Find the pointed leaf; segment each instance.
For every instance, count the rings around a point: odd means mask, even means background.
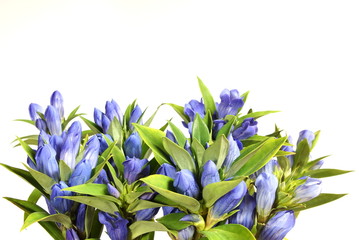
[[[220,169],[228,153],[229,145],[229,143],[227,139],[224,135],[220,135],[217,139],[211,146],[206,149],[203,155],[203,164],[204,164],[209,160],[211,160],[215,162],[217,166],[217,169]]]
[[[293,210],[298,211],[300,211],[315,207],[331,202],[336,200],[348,194],[335,194],[325,193],[321,193],[319,196],[311,200],[304,203],[302,204],[305,206],[293,209]]]
[[[168,121],[168,123],[177,141],[179,146],[184,147],[187,140],[187,139],[183,133],[177,126],[172,123],[173,122]]]
[[[208,110],[212,113],[215,113],[216,111],[216,105],[212,95],[209,90],[205,85],[202,80],[198,77],[197,77],[200,90],[202,94],[202,96],[206,110]]]
[[[183,120],[185,123],[189,123],[190,121],[189,117],[184,113],[184,108],[185,107],[181,106],[175,104],[169,103],[164,103],[172,107]]]
[[[334,176],[343,174],[348,173],[353,171],[340,170],[338,169],[318,169],[316,170],[312,170],[305,173],[305,175],[315,178],[322,178]]]
[[[26,228],[34,223],[43,221],[47,222],[47,221],[60,223],[66,227],[67,228],[69,228],[73,225],[72,224],[70,217],[64,214],[58,214],[50,215],[46,212],[34,212],[30,214],[29,215],[26,219],[21,229],[22,230]]]
[[[83,203],[87,205],[91,206],[100,210],[106,212],[113,214],[114,214],[114,212],[118,211],[118,208],[114,202],[107,200],[102,199],[97,197],[87,196],[61,196],[61,198],[72,200],[76,202]]]
[[[50,194],[51,192],[51,188],[56,182],[52,178],[45,174],[32,169],[24,164],[24,165],[33,177],[42,187],[45,191],[46,193]]]
[[[201,231],[201,233],[205,235],[208,239],[209,240],[221,240],[225,239],[248,240],[256,240],[256,239],[250,231],[250,230],[243,226],[238,224],[227,224],[225,225],[221,225],[211,229],[205,231]]]
[[[66,191],[70,191],[82,194],[95,195],[93,196],[102,195],[108,195],[107,186],[106,184],[101,184],[89,183],[85,183],[87,184],[76,185],[78,186],[69,187],[62,190]]]
[[[195,119],[193,123],[192,130],[192,138],[197,139],[204,147],[210,140],[210,134],[208,128],[206,124],[200,116],[199,114],[196,114]]]
[[[169,231],[165,226],[160,223],[156,222],[146,221],[136,221],[130,225],[129,228],[131,236],[131,239],[134,239],[146,233],[152,232],[155,231]]]

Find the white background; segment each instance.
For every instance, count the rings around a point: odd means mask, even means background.
[[[12,121],[18,118],[28,118],[27,107],[31,101],[47,106],[52,91],[57,89],[63,93],[67,113],[79,104],[91,120],[93,107],[104,109],[105,101],[114,98],[123,108],[136,97],[143,108],[150,105],[149,112],[162,102],[172,102],[182,105],[189,100],[200,96],[195,77],[201,77],[216,97],[223,88],[237,88],[240,92],[251,91],[247,106],[257,110],[282,110],[278,113],[259,120],[260,134],[270,133],[276,123],[295,138],[301,129],[322,130],[321,138],[312,156],[317,157],[330,154],[324,167],[358,170],[358,88],[355,84],[358,79],[359,34],[358,29],[359,18],[357,1],[316,1],[208,1],[134,0],[100,1],[0,0],[0,19],[1,139],[1,162],[19,167],[26,159],[24,152],[19,148],[13,148],[11,142],[16,137],[37,132],[28,124]],[[301,213],[294,228],[288,235],[289,240],[340,239],[353,239],[357,236],[358,196],[358,172],[324,180],[324,192],[349,193],[346,197],[336,202]],[[2,239],[49,239],[45,231],[36,224],[21,232],[22,212],[4,199],[0,199],[0,227]],[[31,190],[28,184],[2,168],[0,172],[0,197],[8,196],[25,199]],[[158,116],[156,125],[176,115],[170,108],[164,107]],[[165,233],[155,239],[165,239]]]

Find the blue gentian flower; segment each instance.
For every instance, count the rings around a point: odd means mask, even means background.
[[[35,158],[37,164],[37,168],[40,172],[44,173],[56,181],[59,181],[59,168],[58,163],[56,160],[56,152],[50,144],[45,144],[45,145],[39,148],[36,153]]]
[[[77,228],[82,232],[86,231],[85,230],[85,216],[87,207],[88,206],[84,204],[80,204],[77,210],[76,223]]]
[[[195,227],[193,226],[189,226],[179,231],[178,232],[178,240],[192,240],[195,232]]]
[[[236,141],[233,139],[232,134],[229,134],[228,139],[229,143],[229,147],[227,155],[223,163],[223,168],[224,166],[225,171],[228,171],[232,165],[232,164],[240,155],[240,150],[238,146]]]
[[[37,121],[35,120],[40,119],[40,115],[39,117],[38,113],[43,113],[43,108],[39,105],[35,103],[31,103],[29,106],[29,111],[30,117],[32,121]]]
[[[164,175],[169,177],[173,179],[175,178],[176,172],[176,168],[173,166],[169,164],[165,163],[163,164],[158,168],[157,173],[158,174]]]
[[[218,133],[222,127],[226,124],[226,120],[220,119],[214,119],[213,121],[213,125],[214,125],[212,130],[213,132],[213,138],[215,139]]]
[[[239,204],[245,195],[247,191],[247,187],[244,181],[240,183],[233,189],[229,192],[224,195],[215,202],[212,208],[209,213],[212,219],[218,219],[225,214],[228,213],[236,208]]]
[[[236,128],[232,133],[233,134],[233,138],[237,140],[241,140],[246,139],[258,133],[257,121],[254,120],[254,118],[248,118],[244,120],[240,127]]]
[[[80,239],[75,230],[73,229],[69,229],[67,230],[66,231],[66,240],[80,240]]]
[[[94,108],[94,120],[97,125],[101,127],[102,127],[102,118],[103,112],[100,110],[96,108]]]
[[[135,217],[136,221],[149,221],[154,218],[154,217],[158,212],[160,208],[148,208],[150,209],[145,209],[137,211]]]
[[[51,189],[52,191],[50,197],[50,202],[53,207],[60,213],[64,213],[68,212],[71,208],[73,204],[73,201],[67,199],[59,198],[62,196],[72,196],[73,194],[72,192],[68,191],[63,191],[61,190],[68,187],[68,186],[65,182],[61,181],[58,183],[53,185]]]
[[[86,148],[84,154],[83,159],[88,161],[92,168],[95,168],[97,164],[100,148],[100,143],[97,137],[98,136],[92,136],[88,141],[86,144]]]
[[[55,90],[51,96],[50,100],[50,104],[57,110],[61,119],[64,118],[64,113],[63,98],[60,92]]]
[[[282,151],[291,152],[295,152],[293,146],[289,146],[283,145],[281,148]],[[289,155],[285,156],[289,159],[290,166],[292,167],[294,159],[294,155]],[[290,136],[288,136],[288,141],[291,145],[292,143],[292,137]]]
[[[50,105],[46,108],[46,110],[44,116],[45,118],[47,127],[51,135],[61,135],[62,131],[61,123],[61,119],[59,114],[56,108]]]
[[[310,170],[316,170],[321,168],[324,163],[324,161],[323,160],[319,160],[316,164],[315,162],[315,165],[310,168]]]
[[[177,192],[184,195],[196,198],[198,198],[200,194],[199,186],[197,185],[196,181],[192,172],[187,169],[184,169],[178,172],[177,172],[175,176],[173,185]]]
[[[191,122],[194,121],[196,114],[200,114],[198,115],[202,118],[204,117],[206,113],[205,111],[205,107],[203,103],[196,100],[191,100],[189,103],[185,104],[184,111],[185,114],[189,117]]]
[[[109,183],[107,183],[107,187],[108,193],[112,196],[116,198],[119,198],[120,196],[120,192],[113,186]]]
[[[142,153],[142,142],[138,134],[139,133],[132,133],[126,140],[124,143],[124,151],[126,156],[131,158],[133,157],[140,158]]]
[[[312,144],[312,143],[315,138],[315,134],[311,131],[307,130],[302,130],[299,134],[298,141],[297,139],[297,144],[299,144],[302,140],[307,139],[308,143],[311,148]]]
[[[142,117],[142,111],[141,109],[137,104],[134,109],[132,111],[130,115],[129,123],[129,127],[132,131],[134,127],[133,127],[132,123],[138,123],[138,121],[141,125],[142,123],[141,121],[139,122],[141,115]]]
[[[96,134],[97,137],[100,143],[99,155],[101,155],[109,146],[106,140],[106,139],[111,141],[112,143],[113,141],[113,140],[111,136],[107,134]]]
[[[47,126],[46,122],[42,119],[38,118],[40,119],[36,119],[35,121],[35,125],[40,131],[43,130],[43,131],[47,131]]]
[[[295,223],[295,216],[293,211],[281,211],[277,213],[266,223],[266,224],[259,236],[258,240],[282,240],[293,227],[294,227]]]
[[[113,99],[111,102],[109,101],[106,102],[105,109],[105,113],[109,120],[111,121],[116,117],[119,122],[121,123],[122,119],[122,114],[118,105]]]
[[[108,115],[102,114],[102,123],[101,121],[102,128],[104,133],[107,133],[108,132],[110,127],[111,121],[107,116]]]
[[[220,95],[221,101],[217,106],[217,110],[218,118],[224,118],[228,115],[237,115],[238,112],[241,107],[243,107],[244,103],[243,99],[239,94],[238,90],[233,89],[233,90],[224,89],[221,93]]]
[[[301,203],[306,202],[318,196],[321,192],[321,180],[314,178],[306,177],[306,182],[295,189],[293,201],[297,203]]]
[[[175,143],[177,143],[178,145],[178,143],[174,135],[171,131],[167,130],[166,133],[166,137]]]
[[[72,170],[75,168],[76,162],[76,157],[78,153],[80,145],[81,139],[82,129],[81,125],[78,121],[74,121],[68,130],[65,137],[64,141],[61,147],[60,155],[59,156],[60,160],[63,160]]]
[[[229,223],[234,224],[240,224],[244,226],[249,229],[250,229],[254,226],[255,212],[256,202],[254,197],[253,197],[247,193],[240,204],[238,208],[239,211],[233,215],[229,218]]]
[[[203,188],[209,184],[213,183],[218,182],[220,181],[220,177],[215,163],[213,161],[209,160],[204,164],[203,169],[201,176],[201,184]]]
[[[257,189],[256,199],[257,205],[257,211],[259,216],[265,218],[269,215],[272,209],[272,207],[276,197],[276,192],[278,185],[278,179],[274,175],[269,173],[263,172],[257,178],[255,182],[255,185]]]
[[[94,183],[101,184],[105,184],[109,183],[109,181],[106,171],[103,169],[102,169],[94,182]]]
[[[141,178],[149,175],[150,171],[150,166],[146,164],[148,164],[148,160],[146,159],[131,158],[127,157],[127,161],[123,162],[124,170],[124,177],[127,181],[128,184],[131,184]]]
[[[88,160],[84,159],[77,164],[69,179],[69,185],[72,186],[80,185],[85,183],[90,179],[92,170],[92,167]]]
[[[99,212],[99,222],[105,225],[106,227],[107,232],[111,240],[127,240],[128,236],[128,229],[127,224],[128,226],[129,221],[121,216],[119,212],[116,212],[114,216],[104,212]]]

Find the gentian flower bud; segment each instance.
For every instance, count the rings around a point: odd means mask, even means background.
[[[255,212],[256,203],[255,198],[251,196],[248,194],[246,194],[238,208],[239,210],[238,212],[233,215],[229,218],[229,223],[236,224],[240,224],[250,229],[252,228],[254,224]]]
[[[96,108],[94,108],[94,120],[97,125],[101,127],[102,127],[102,118],[103,112]]]
[[[56,160],[56,152],[50,144],[47,144],[42,147],[39,148],[36,153],[35,158],[37,164],[37,168],[39,171],[44,173],[56,181],[60,180],[59,179],[59,169],[58,164]]]
[[[41,118],[40,117],[40,115],[39,117],[38,112],[43,113],[43,110],[41,106],[35,103],[31,103],[29,106],[29,112],[31,120],[34,121]]]
[[[69,179],[69,185],[72,186],[80,185],[85,183],[90,179],[91,175],[92,169],[91,165],[88,160],[83,159],[77,164]]]
[[[72,192],[68,191],[63,191],[61,190],[68,187],[68,186],[65,182],[61,181],[58,183],[53,185],[51,189],[52,191],[50,197],[50,202],[51,204],[58,212],[63,213],[64,213],[68,212],[71,208],[73,203],[71,200],[60,198],[62,196],[72,196]]]
[[[315,165],[310,168],[310,170],[316,170],[321,168],[324,163],[324,162],[325,161],[322,160],[318,161]]]
[[[50,136],[49,142],[52,147],[53,147],[56,152],[56,160],[59,160],[60,155],[62,148],[63,143],[63,139],[62,137],[57,135],[52,135],[54,136]]]
[[[122,119],[121,118],[121,112],[119,112],[119,107],[117,103],[113,100],[110,102],[111,101],[107,101],[105,107],[105,111],[106,115],[109,119],[111,121],[116,117],[119,122],[121,123]]]
[[[200,194],[199,186],[197,185],[196,181],[192,172],[187,169],[180,170],[182,171],[177,172],[175,176],[173,185],[177,192],[181,194],[195,198],[198,198]]]
[[[268,217],[272,209],[273,204],[275,200],[277,187],[278,187],[278,180],[274,175],[269,173],[263,172],[257,178],[255,182],[255,185],[257,189],[256,199],[257,205],[257,211],[259,216],[263,218],[264,218]]]
[[[122,124],[122,112],[119,106],[115,100],[111,100],[112,105],[114,110],[115,110],[116,114],[118,117],[119,122]]]
[[[30,167],[35,170],[38,170],[36,164],[29,158],[31,157],[27,157],[27,163],[29,166]]]
[[[215,163],[213,161],[209,160],[204,164],[203,169],[201,176],[201,184],[203,188],[209,184],[213,183],[218,182],[220,181],[220,177]]]
[[[92,136],[88,141],[86,144],[86,148],[84,154],[83,159],[88,161],[92,168],[95,168],[97,164],[100,148],[100,143],[97,137],[98,136]]]
[[[109,132],[108,131],[111,123],[111,120],[104,114],[102,114],[102,125],[101,123],[104,134],[105,133]]]
[[[315,138],[315,134],[311,131],[307,130],[302,130],[299,134],[298,141],[297,139],[297,144],[299,144],[302,140],[307,139],[308,143],[311,148],[312,144],[312,143]]]
[[[45,202],[46,202],[48,209],[48,213],[49,211],[50,215],[53,215],[57,213],[55,209],[52,205],[49,199],[45,198]]]
[[[174,135],[171,131],[167,130],[166,133],[166,137],[175,143],[177,143],[178,145],[178,143]]]
[[[239,140],[246,139],[256,134],[257,134],[258,130],[257,123],[254,119],[255,118],[248,118],[244,120],[240,127],[234,130],[232,134],[234,139]]]
[[[321,192],[321,186],[320,186],[322,181],[318,179],[314,178],[307,177],[306,182],[303,184],[297,187],[294,192],[294,196],[293,201],[297,203],[301,203],[306,202],[318,196]]]
[[[293,146],[282,146],[281,149],[282,151],[291,152],[295,152]],[[294,159],[294,156],[292,155],[288,155],[286,156],[289,160],[291,168],[292,167]],[[292,143],[292,137],[290,136],[288,136],[288,141],[291,145]]]
[[[130,115],[129,123],[129,127],[132,131],[133,128],[132,123],[137,123],[139,120],[142,114],[142,110],[141,109],[137,104],[134,109],[132,111]],[[140,124],[142,124],[141,121]]]
[[[112,196],[116,198],[119,198],[120,196],[120,192],[113,186],[109,183],[107,183],[107,187],[108,193]]]
[[[290,230],[294,227],[295,223],[295,219],[294,212],[292,211],[281,211],[277,213],[267,222],[267,223],[260,234],[258,240],[282,240]]]
[[[47,126],[46,122],[42,119],[38,118],[40,119],[36,119],[35,121],[35,125],[37,129],[38,128],[41,132],[41,130],[45,131],[47,130]]]
[[[48,129],[51,135],[61,135],[62,131],[61,123],[61,119],[59,114],[58,112],[53,106],[49,105],[46,110],[44,115]]]
[[[133,157],[140,158],[142,153],[142,143],[140,138],[138,134],[136,133],[132,133],[126,140],[124,143],[124,151],[126,156],[131,158]]]
[[[68,130],[65,138],[61,148],[60,156],[59,158],[65,162],[72,170],[75,168],[76,162],[76,157],[78,153],[82,134],[82,130],[81,125],[78,121],[74,121]]]
[[[145,209],[137,211],[135,217],[136,221],[149,221],[154,218],[154,217],[158,212],[160,208],[148,208],[150,209]]]
[[[213,121],[213,125],[214,123],[213,130],[213,138],[215,138],[220,130],[226,123],[226,121],[221,119],[216,119],[214,120]]]
[[[50,137],[46,132],[46,130],[40,130],[40,133],[38,137],[38,147],[41,147],[45,145],[50,143]]]
[[[85,217],[87,206],[84,204],[80,204],[77,210],[76,223],[77,228],[82,232],[86,231],[85,230]]]
[[[101,184],[105,184],[109,183],[109,180],[106,172],[103,168],[100,172],[100,173],[94,182],[94,183]]]
[[[278,167],[279,167],[278,161],[275,159],[271,159],[268,163],[256,172],[254,173],[254,177],[256,177],[260,175],[260,174],[264,172],[268,174],[274,174],[275,169]]]
[[[167,163],[162,164],[159,168],[158,167],[157,174],[159,174],[164,175],[169,177],[173,179],[175,178],[176,172],[176,168],[173,166]]]
[[[229,192],[224,195],[215,202],[209,213],[212,219],[218,219],[225,214],[228,213],[236,208],[239,204],[245,195],[247,191],[247,187],[245,183],[245,182],[242,181],[233,189]]]
[[[129,221],[121,216],[119,212],[116,212],[114,216],[104,212],[99,212],[99,222],[105,225],[106,227],[107,232],[111,240],[126,240],[128,237],[128,229],[127,224],[128,226]]]
[[[124,178],[126,179],[128,184],[131,184],[141,178],[149,175],[150,170],[150,166],[148,164],[147,166],[148,160],[146,159],[130,158],[126,158],[128,159],[124,163],[123,161],[124,171]]]
[[[243,107],[244,103],[243,99],[240,96],[238,90],[233,89],[233,90],[224,89],[221,93],[220,95],[221,101],[217,106],[217,111],[219,119],[220,118],[224,118],[228,115],[237,115],[238,112],[241,107]]]
[[[184,147],[185,150],[192,156],[193,156],[191,149],[191,147],[188,140],[186,140]]]
[[[202,119],[205,115],[205,107],[203,103],[196,100],[192,100],[187,104],[185,104],[184,109],[184,113],[190,118],[191,122],[194,121],[196,114],[199,114]]]
[[[105,137],[112,142],[113,142],[113,140],[111,136],[107,134],[103,135],[104,134],[96,134],[97,137],[100,143],[99,155],[101,155],[108,147],[109,146],[105,138]]]
[[[177,208],[167,206],[163,206],[165,207],[162,207],[163,213],[164,216],[169,214],[176,213],[182,212]]]
[[[64,118],[64,113],[63,98],[59,91],[54,91],[52,95],[51,96],[50,100],[50,104],[58,111],[60,118]]]
[[[227,155],[223,163],[223,164],[225,171],[228,171],[232,165],[232,164],[240,155],[240,150],[238,147],[237,143],[233,138],[232,134],[228,135],[229,147]]]
[[[195,232],[195,227],[193,226],[189,226],[179,231],[178,232],[178,240],[192,240],[193,237]]]
[[[66,240],[80,240],[80,239],[77,234],[75,230],[73,229],[70,229],[66,230]]]

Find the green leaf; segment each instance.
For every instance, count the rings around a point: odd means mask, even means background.
[[[62,190],[66,191],[70,191],[82,194],[95,195],[93,196],[102,195],[108,195],[107,186],[106,184],[101,184],[89,183],[85,183],[87,184],[76,185],[78,186],[69,187]]]
[[[36,164],[35,156],[36,152],[36,151],[32,149],[29,145],[19,138],[17,136],[17,140],[18,140],[20,144],[23,148],[31,160]]]
[[[157,192],[172,201],[176,202],[178,205],[183,207],[194,213],[198,212],[200,208],[200,203],[195,199],[191,197],[177,193],[171,190],[173,187],[173,179],[163,175],[156,174],[140,179]]]
[[[307,139],[303,139],[297,146],[296,151],[296,155],[295,153],[294,158],[293,169],[304,166],[307,164],[310,157],[310,147],[308,143]]]
[[[85,123],[93,132],[93,134],[103,133],[102,132],[102,128],[95,123],[85,118],[80,116],[80,117]]]
[[[115,140],[113,141],[117,141],[119,145],[122,145],[123,133],[122,127],[121,124],[117,118],[116,116],[111,122],[109,128],[108,132],[107,133]]]
[[[180,221],[180,219],[184,217],[187,214],[182,212],[180,213],[174,213],[166,215],[156,220],[161,223],[166,227],[169,229],[173,230],[177,230],[177,231],[185,228],[189,226],[190,226],[190,224],[186,222]]]
[[[62,160],[59,161],[60,178],[63,181],[67,182],[70,177],[72,172],[70,167]]]
[[[117,169],[118,169],[120,173],[123,173],[123,163],[126,159],[125,154],[124,156],[123,150],[118,147],[119,146],[114,146],[114,148],[112,150],[113,159]]]
[[[47,194],[50,194],[51,192],[51,187],[56,183],[52,178],[45,174],[37,171],[29,167],[24,164],[24,165],[36,181],[40,184]]]
[[[227,174],[227,178],[234,175],[237,176],[247,176],[255,172],[261,168],[276,155],[276,154],[286,140],[286,136],[282,138],[269,138],[265,141],[261,143],[254,145],[254,147],[247,147],[252,151],[247,151],[244,155],[243,151],[237,160],[233,164]]]
[[[156,110],[151,116],[143,125],[147,126],[151,126],[150,125],[152,122],[155,116],[163,104],[160,104],[162,105],[158,106]]]
[[[203,164],[203,157],[205,150],[205,149],[197,139],[193,139],[192,142],[191,146],[192,152],[193,152],[195,157],[196,157],[196,161],[198,165],[198,167],[201,167]]]
[[[60,223],[66,227],[67,228],[71,228],[72,224],[70,217],[64,214],[58,214],[50,215],[46,212],[34,212],[30,214],[29,215],[26,219],[21,229],[21,231],[23,230],[34,223],[44,221],[48,222],[47,221]]]
[[[335,194],[325,193],[321,193],[319,196],[311,200],[304,203],[302,204],[305,206],[292,209],[295,211],[300,211],[315,207],[331,202],[336,200],[348,194]]]
[[[243,226],[239,224],[224,224],[226,225],[221,225],[211,229],[205,231],[201,231],[201,233],[205,235],[208,239],[209,240],[225,240],[223,239],[230,240],[234,239],[239,240],[256,240],[256,239],[250,231],[250,230]]]
[[[170,121],[168,121],[168,123],[177,141],[179,146],[184,147],[187,140],[187,139],[180,129]]]
[[[211,138],[210,135],[208,128],[206,124],[200,116],[199,114],[196,114],[195,119],[193,123],[192,130],[192,138],[196,139],[204,146],[208,143]]]
[[[237,179],[233,180],[217,182],[209,184],[203,188],[203,198],[205,202],[205,206],[208,208],[212,206],[218,199],[230,191],[238,185],[244,178],[242,177]]]
[[[306,176],[309,176],[315,178],[322,178],[334,176],[343,174],[348,173],[353,171],[342,170],[336,169],[318,169],[316,170],[312,170],[305,173]]]
[[[280,112],[278,111],[260,111],[258,112],[253,112],[240,117],[237,120],[235,126],[239,127],[243,122],[244,120],[248,118],[252,118],[256,119],[260,117],[264,116],[268,114]]]
[[[318,131],[314,133],[315,137],[313,141],[312,142],[311,150],[313,150],[313,149],[316,145],[318,141],[320,135],[320,131]]]
[[[216,105],[212,95],[209,90],[205,85],[202,80],[198,77],[197,77],[200,90],[202,94],[202,96],[206,110],[208,110],[212,113],[215,113],[216,111]]]
[[[77,112],[80,107],[79,105],[78,107],[77,107],[71,112],[67,118],[62,124],[62,129],[65,129],[68,123],[72,120],[78,116],[84,115],[83,113],[79,114],[77,114]]]
[[[204,164],[209,160],[211,160],[215,162],[217,166],[217,169],[220,169],[227,155],[229,147],[229,142],[225,136],[221,134],[213,144],[204,151],[203,158],[203,164]]]
[[[62,196],[59,198],[62,198],[72,200],[76,202],[83,203],[87,205],[91,206],[100,210],[106,212],[113,214],[114,214],[114,212],[118,211],[118,208],[114,202],[108,200],[102,199],[98,197],[86,196]]]
[[[94,210],[94,208],[92,207],[87,206],[85,218],[85,228],[86,234],[89,238],[94,239],[100,240],[101,235],[103,231],[103,224],[100,223],[99,220],[98,216],[99,210]]]
[[[35,125],[35,121],[30,120],[26,119],[16,119],[13,121],[19,121],[31,124],[31,125]]]
[[[139,199],[136,201],[135,201],[128,206],[127,211],[131,213],[136,212],[140,210],[152,208],[158,208],[166,205],[150,201]]]
[[[186,150],[170,140],[164,136],[163,141],[163,146],[170,156],[171,155],[177,166],[181,169],[187,169],[194,173],[198,172],[197,171],[195,164],[191,156]]]
[[[226,123],[218,132],[216,136],[216,139],[222,135],[225,135],[227,138],[228,136],[231,131],[233,125],[236,119],[234,116],[233,118]]]
[[[44,189],[34,178],[29,172],[22,169],[17,168],[9,166],[9,165],[4,164],[0,163],[0,165],[4,167],[10,171],[24,179],[26,181],[41,192],[46,196],[48,196],[48,194]]]
[[[39,190],[35,188],[29,196],[27,201],[31,203],[32,203],[36,204],[42,195],[42,194]],[[29,214],[26,212],[24,212],[24,222],[25,220],[28,216]]]
[[[166,156],[164,147],[162,142],[164,137],[165,137],[165,133],[159,130],[151,128],[137,124],[133,124],[133,125],[139,134],[141,138],[152,150],[158,163],[161,165],[164,163],[169,163]]]
[[[12,203],[27,213],[30,214],[34,212],[46,212],[44,209],[33,203],[26,201],[13,198],[5,197],[4,198]],[[55,223],[51,222],[39,222],[40,225],[56,240],[64,240],[64,236],[63,238],[61,231],[58,228]]]
[[[123,188],[124,188],[123,184],[119,179],[117,176],[116,172],[112,165],[110,164],[112,163],[107,162],[107,166],[111,174],[111,175],[116,187],[120,192],[120,193],[123,192]]]
[[[184,121],[185,123],[189,123],[190,121],[189,117],[184,113],[184,108],[185,107],[181,106],[175,104],[169,103],[164,103],[172,107],[179,115]]]
[[[129,227],[131,238],[132,239],[134,239],[144,234],[155,231],[169,231],[165,226],[160,223],[156,222],[146,221],[136,221],[129,226]]]

